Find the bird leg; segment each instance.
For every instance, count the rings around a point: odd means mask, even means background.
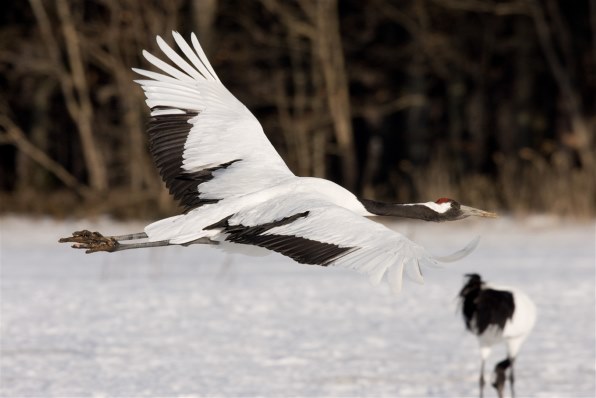
[[[61,243],[74,243],[71,247],[79,249],[87,249],[85,253],[91,253],[100,251],[111,252],[119,250],[120,244],[116,236],[104,236],[98,232],[93,232],[86,230],[72,232],[72,237],[62,238],[58,241]],[[124,236],[125,240],[133,239],[132,235]]]
[[[104,236],[98,232],[93,232],[86,230],[72,232],[72,237],[62,238],[58,241],[61,243],[74,243],[72,247],[78,249],[86,249],[86,253],[93,253],[102,251],[107,252],[113,252],[131,249],[156,247],[167,246],[172,244],[167,240],[151,242],[141,242],[126,244],[122,244],[121,241],[146,239],[148,236],[145,232],[114,236]],[[218,244],[219,242],[206,238],[200,238],[183,245],[186,246],[193,244]]]
[[[494,372],[495,379],[492,385],[497,391],[499,398],[503,398],[503,391],[505,386],[507,369],[512,365],[512,363],[509,358],[508,358],[498,363],[495,367]]]
[[[58,241],[61,243],[74,243],[71,247],[78,249],[86,249],[86,253],[93,253],[102,251],[107,252],[112,252],[130,249],[163,246],[169,245],[169,241],[147,242],[127,244],[121,244],[119,241],[143,239],[148,237],[145,233],[139,233],[116,236],[104,236],[98,232],[93,232],[86,230],[72,232],[72,237],[62,238]]]
[[[142,233],[137,233],[122,235],[118,236],[114,236],[112,237],[118,241],[126,240],[130,240],[143,239],[148,238],[147,234],[144,232],[140,232]]]
[[[483,358],[481,363],[480,380],[479,378],[480,395],[479,393],[480,398],[483,398],[483,389],[485,384],[484,375],[484,371],[485,361]]]
[[[514,360],[512,359],[510,359],[510,373],[509,377],[511,392],[511,397],[514,398],[515,398],[514,387]]]

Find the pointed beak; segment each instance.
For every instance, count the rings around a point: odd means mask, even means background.
[[[481,210],[475,208],[462,205],[460,207],[461,212],[464,217],[472,216],[476,216],[488,218],[497,218],[497,214],[492,212],[489,212]]]

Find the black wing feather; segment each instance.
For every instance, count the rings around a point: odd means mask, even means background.
[[[282,219],[274,222],[266,223],[255,226],[233,225],[229,225],[229,220],[232,216],[227,217],[214,224],[207,227],[204,229],[222,229],[222,232],[227,234],[226,240],[235,243],[254,245],[268,249],[289,257],[299,263],[325,266],[356,249],[353,247],[341,247],[337,245],[318,241],[292,235],[262,234],[275,227],[288,224],[300,218],[307,217],[310,212],[302,212]]]
[[[228,167],[239,159],[234,160],[196,172],[187,172],[182,168],[184,147],[192,126],[188,121],[199,114],[198,112],[186,110],[184,114],[168,114],[152,116],[150,120],[148,130],[150,151],[162,178],[170,192],[184,207],[188,211],[204,204],[216,202],[220,199],[201,199],[199,185],[212,179],[214,171]],[[151,111],[169,109],[164,107],[154,107]]]

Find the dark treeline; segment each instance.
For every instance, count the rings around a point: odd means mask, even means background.
[[[221,80],[259,119],[269,137],[295,174],[328,177],[362,196],[391,201],[425,201],[448,195],[476,207],[523,212],[544,212],[593,217],[596,208],[595,119],[596,71],[596,0],[404,0],[400,1],[276,0],[235,1],[227,0],[97,0],[33,0],[11,3],[0,16],[0,210],[81,215],[88,211],[130,216],[157,216],[176,211],[150,159],[144,129],[149,115],[131,67],[149,67],[141,55],[142,48],[160,54],[154,39],[157,33],[173,44],[170,32],[175,29],[187,37],[195,30]]]

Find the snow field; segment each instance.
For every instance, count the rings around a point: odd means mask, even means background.
[[[276,254],[263,257],[232,256],[212,247],[172,247],[87,255],[57,243],[58,238],[83,228],[114,234],[142,231],[143,223],[119,223],[105,219],[74,221],[4,217],[0,219],[0,395],[4,397],[125,396],[266,396],[452,397],[477,396],[479,357],[475,338],[466,332],[455,299],[466,272],[478,272],[489,282],[520,287],[535,301],[539,312],[536,327],[522,349],[516,367],[517,396],[548,397],[594,397],[596,392],[595,283],[596,228],[593,222],[580,223],[539,216],[525,219],[469,220],[445,224],[395,223],[390,225],[440,256],[461,248],[477,235],[483,236],[478,247],[469,257],[441,268],[424,268],[425,285],[417,285],[406,280],[401,295],[393,296],[386,285],[372,286],[365,277],[348,270],[299,265]],[[500,346],[489,359],[488,370],[505,355]],[[496,396],[491,386],[485,396]]]

